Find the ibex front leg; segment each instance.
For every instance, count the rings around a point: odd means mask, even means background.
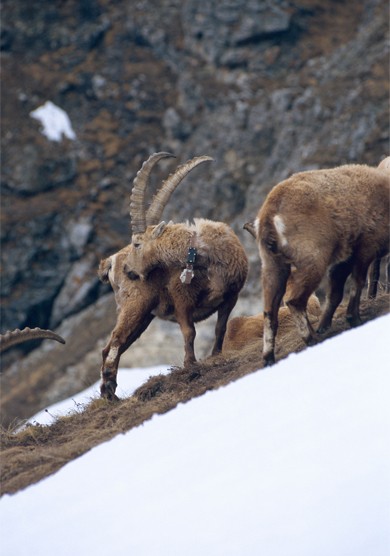
[[[196,334],[192,312],[190,308],[185,307],[177,309],[176,307],[175,316],[177,321],[181,329],[182,335],[183,333],[185,354],[184,361],[184,367],[192,363],[196,362],[194,347],[194,343]]]
[[[142,333],[148,326],[155,316],[151,314],[137,315],[134,311],[131,318],[126,314],[120,314],[116,325],[113,331],[109,342],[102,352],[101,383],[101,396],[111,400],[118,399],[115,394],[117,383],[117,375],[120,357],[127,349]]]
[[[101,383],[100,389],[101,393],[101,396],[111,400],[118,399],[115,393],[117,385],[117,374],[120,357],[124,350],[121,350],[120,346],[114,344],[116,343],[110,339],[110,341],[102,352]]]

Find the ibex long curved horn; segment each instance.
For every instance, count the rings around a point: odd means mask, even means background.
[[[50,339],[55,340],[65,345],[65,341],[62,337],[50,330],[46,330],[38,328],[31,329],[27,327],[22,330],[16,329],[12,331],[8,331],[4,334],[0,336],[0,352],[4,351],[9,348],[20,343],[33,339]]]
[[[214,160],[210,157],[205,155],[203,156],[195,157],[177,168],[174,173],[169,176],[162,184],[159,190],[154,197],[150,206],[146,214],[146,225],[155,225],[159,223],[161,218],[162,213],[171,195],[179,184],[190,171],[203,162]]]
[[[146,228],[146,218],[145,214],[146,210],[145,197],[145,191],[148,184],[149,177],[152,170],[156,163],[163,158],[174,157],[173,154],[165,152],[159,152],[151,155],[144,163],[134,179],[130,203],[130,210],[132,233],[135,234],[144,232]]]

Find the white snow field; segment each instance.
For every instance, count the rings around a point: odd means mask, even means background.
[[[389,368],[390,314],[289,357],[270,368],[256,372],[224,387],[195,399],[95,448],[42,481],[12,496],[6,495],[0,500],[1,552],[4,556],[132,555],[143,556],[388,556],[390,552],[390,376]]]

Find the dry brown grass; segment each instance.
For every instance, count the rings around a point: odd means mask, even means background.
[[[173,368],[169,374],[152,377],[129,398],[113,403],[100,399],[93,400],[82,411],[79,407],[73,414],[59,418],[51,426],[30,425],[19,432],[13,432],[11,428],[0,430],[2,456],[1,477],[1,494],[16,492],[55,472],[67,463],[85,453],[95,446],[135,427],[157,414],[165,413],[179,404],[237,379],[262,367],[261,353],[258,346],[252,344],[250,349],[226,357],[220,356],[208,359],[186,368]],[[362,303],[361,313],[364,322],[389,312],[389,295],[383,295],[372,301]],[[290,352],[303,350],[305,346],[294,332],[277,345],[277,359],[285,358]],[[344,319],[344,308],[336,314],[332,329],[323,339],[337,334],[347,329]]]

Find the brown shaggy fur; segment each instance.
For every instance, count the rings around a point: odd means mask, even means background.
[[[103,397],[114,399],[118,367],[121,355],[141,335],[156,316],[162,319],[177,322],[180,326],[184,341],[184,366],[195,362],[194,342],[196,333],[194,323],[202,320],[217,312],[218,316],[215,331],[215,341],[212,351],[214,355],[220,353],[228,319],[247,277],[248,263],[245,251],[238,238],[227,224],[196,218],[193,225],[171,224],[160,226],[149,226],[144,234],[137,234],[137,242],[142,240],[142,249],[134,246],[134,242],[117,253],[100,263],[99,276],[104,281],[109,281],[114,291],[118,313],[117,323],[103,352],[101,393]],[[182,272],[186,265],[187,255],[193,237],[197,255],[193,267],[194,275],[190,283],[183,283],[181,279]],[[159,227],[159,235],[154,236],[154,229]],[[140,249],[143,256],[134,255]]]
[[[369,266],[376,258],[385,256],[389,250],[389,219],[390,177],[387,172],[363,165],[345,165],[333,169],[308,171],[295,174],[272,189],[259,211],[257,221],[257,235],[262,266],[262,281],[264,301],[264,358],[267,365],[274,362],[274,345],[277,332],[277,316],[280,303],[284,295],[303,339],[309,344],[316,340],[315,333],[305,313],[308,298],[317,288],[329,269],[329,292],[317,332],[324,333],[330,327],[334,313],[342,300],[345,281],[351,275],[352,285],[346,317],[351,326],[360,324],[359,305]]]
[[[244,317],[236,317],[230,320],[228,324],[222,349],[222,353],[226,354],[232,351],[243,350],[250,346],[251,349],[255,343],[259,350],[262,350],[264,322],[263,312],[256,315]],[[289,309],[284,306],[279,309],[278,319],[279,321],[279,341],[283,341],[283,338],[287,335],[299,334]],[[307,309],[308,314],[312,325],[318,324],[321,311],[320,302],[314,293],[309,299]]]

